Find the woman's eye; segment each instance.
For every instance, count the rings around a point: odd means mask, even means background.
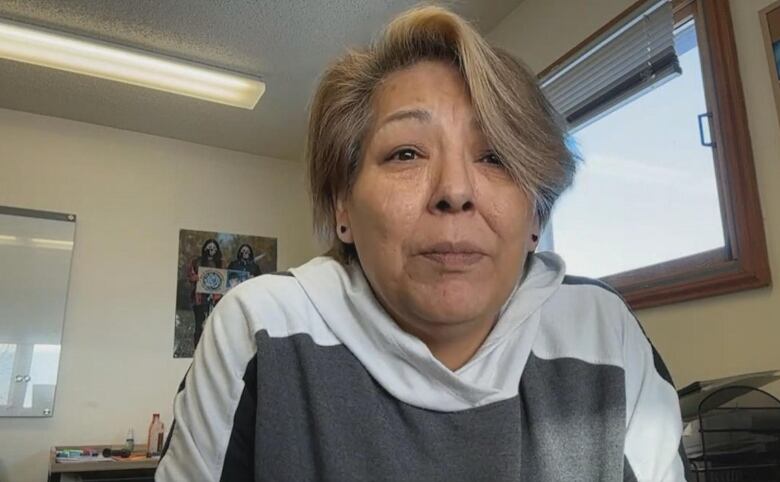
[[[489,153],[482,157],[482,162],[499,166],[504,166],[503,162],[497,154],[493,153]]]
[[[415,159],[418,157],[418,153],[412,149],[402,149],[394,152],[388,159],[389,160],[410,161]]]

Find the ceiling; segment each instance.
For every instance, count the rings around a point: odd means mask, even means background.
[[[317,78],[326,65],[347,47],[362,46],[395,14],[415,4],[415,0],[131,0],[0,0],[0,17],[46,27],[258,76],[266,82],[266,92],[254,110],[250,111],[109,81],[6,60],[0,60],[0,107],[65,118],[283,159],[301,160],[305,135],[306,108]],[[459,0],[448,4],[474,23],[481,32],[488,32],[513,10],[520,0]]]

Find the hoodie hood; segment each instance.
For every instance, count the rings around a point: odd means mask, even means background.
[[[532,255],[525,273],[502,308],[495,326],[475,355],[461,368],[453,372],[440,362],[420,339],[402,330],[377,301],[359,265],[344,266],[330,257],[318,257],[291,271],[327,325],[339,341],[349,349],[382,387],[399,400],[422,409],[448,412],[469,409],[508,399],[517,395],[520,379],[538,330],[541,307],[561,285],[565,271],[564,263],[556,254],[545,252]]]

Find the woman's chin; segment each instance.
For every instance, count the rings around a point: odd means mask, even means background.
[[[491,311],[488,306],[491,299],[489,285],[485,283],[477,284],[460,280],[443,280],[433,286],[429,286],[424,289],[415,290],[412,299],[421,317],[435,323],[452,324],[465,322],[483,317],[487,312]],[[499,305],[496,310],[500,309]]]

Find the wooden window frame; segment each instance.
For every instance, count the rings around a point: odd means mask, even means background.
[[[693,18],[695,22],[706,101],[710,115],[710,127],[714,143],[712,150],[719,196],[725,247],[609,276],[601,278],[620,292],[633,309],[663,305],[767,286],[771,284],[771,279],[764,228],[738,62],[730,9],[728,0],[672,0],[676,27]],[[646,0],[640,0],[568,52],[539,74],[540,79],[575,55],[586,45],[644,4]],[[669,242],[674,242],[674,233],[668,233]]]

